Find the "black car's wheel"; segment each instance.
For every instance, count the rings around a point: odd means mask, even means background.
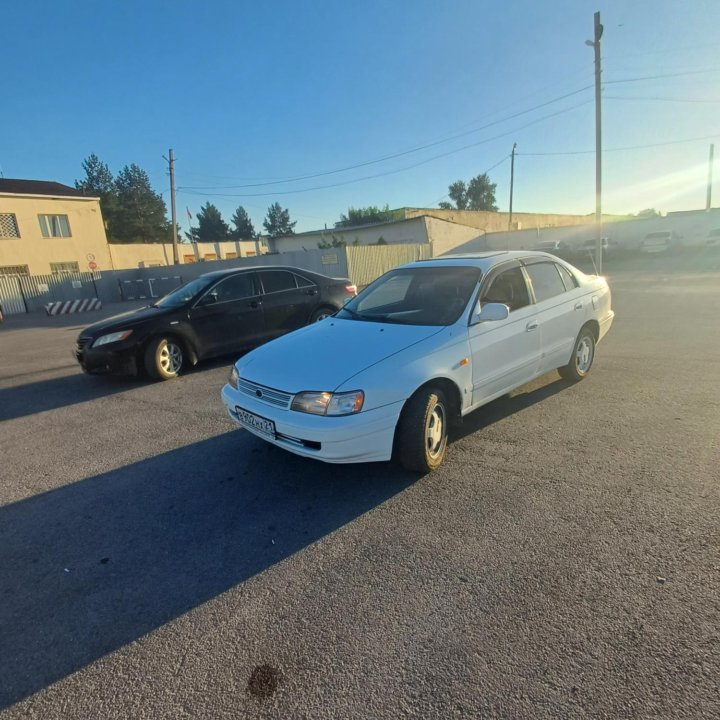
[[[152,339],[144,351],[144,365],[149,376],[155,379],[167,380],[177,377],[182,369],[184,362],[184,354],[182,345],[173,337],[160,337]]]
[[[595,337],[591,328],[586,325],[581,330],[576,340],[570,360],[568,364],[558,369],[561,376],[568,380],[575,381],[579,381],[586,377],[592,367],[595,351]]]
[[[408,470],[425,474],[438,468],[445,457],[448,435],[448,404],[442,391],[433,387],[421,389],[409,399],[401,415],[398,427],[397,444],[398,458],[403,467]]]
[[[310,318],[309,323],[310,324],[321,321],[334,314],[336,311],[335,309],[328,306],[324,306],[317,309],[313,312]]]

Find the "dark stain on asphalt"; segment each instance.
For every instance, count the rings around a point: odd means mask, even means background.
[[[247,690],[251,695],[261,698],[267,698],[273,695],[277,689],[280,676],[280,672],[275,668],[267,664],[263,664],[255,667],[248,682]]]
[[[100,563],[102,564],[106,564],[109,562],[110,558],[109,557],[105,557],[100,559]]]

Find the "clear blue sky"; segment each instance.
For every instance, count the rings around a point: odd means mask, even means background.
[[[187,229],[186,205],[194,214],[207,199],[219,206],[227,220],[238,205],[245,206],[258,229],[269,205],[276,200],[289,209],[299,231],[332,225],[349,205],[434,206],[442,198],[450,182],[479,174],[509,156],[513,142],[518,142],[514,207],[516,211],[589,213],[594,211],[594,155],[525,155],[521,154],[594,150],[593,90],[588,89],[514,118],[509,117],[593,84],[593,51],[583,43],[592,36],[593,12],[600,9],[603,23],[604,147],[609,149],[701,138],[692,142],[604,154],[605,211],[623,213],[654,207],[664,211],[704,207],[709,143],[720,157],[720,41],[720,2],[661,0],[521,0],[495,4],[475,0],[309,1],[173,0],[73,1],[27,0],[4,5],[2,109],[0,116],[0,166],[5,177],[50,179],[71,184],[82,176],[81,161],[94,151],[115,172],[133,161],[145,169],[167,202],[169,183],[162,155],[175,149],[180,224]],[[423,150],[351,170],[287,183],[241,188],[237,186],[322,173],[408,151],[462,133],[466,134]],[[510,164],[507,159],[490,172],[502,211],[508,208]],[[629,82],[610,82],[670,73],[677,76]],[[712,204],[720,205],[720,168]],[[284,194],[339,183],[349,184]]]

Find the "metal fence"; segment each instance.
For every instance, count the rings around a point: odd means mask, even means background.
[[[212,270],[265,265],[292,266],[321,273],[333,277],[347,277],[359,287],[365,286],[388,270],[405,263],[432,256],[429,244],[405,244],[407,245],[353,246],[290,252],[286,253],[173,266],[131,269],[90,273],[73,273],[37,276],[0,276],[0,304],[6,314],[41,311],[48,302],[92,298],[97,298],[104,304],[158,298],[184,283]]]
[[[102,279],[101,273],[73,272],[68,273],[32,276],[15,275],[11,276],[0,276],[0,304],[7,315],[43,310],[46,304],[51,302],[81,299],[98,298],[97,282]]]

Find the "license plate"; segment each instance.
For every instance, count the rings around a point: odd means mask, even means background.
[[[275,438],[276,434],[274,422],[250,412],[236,405],[235,411],[239,421],[244,426],[268,435]]]

